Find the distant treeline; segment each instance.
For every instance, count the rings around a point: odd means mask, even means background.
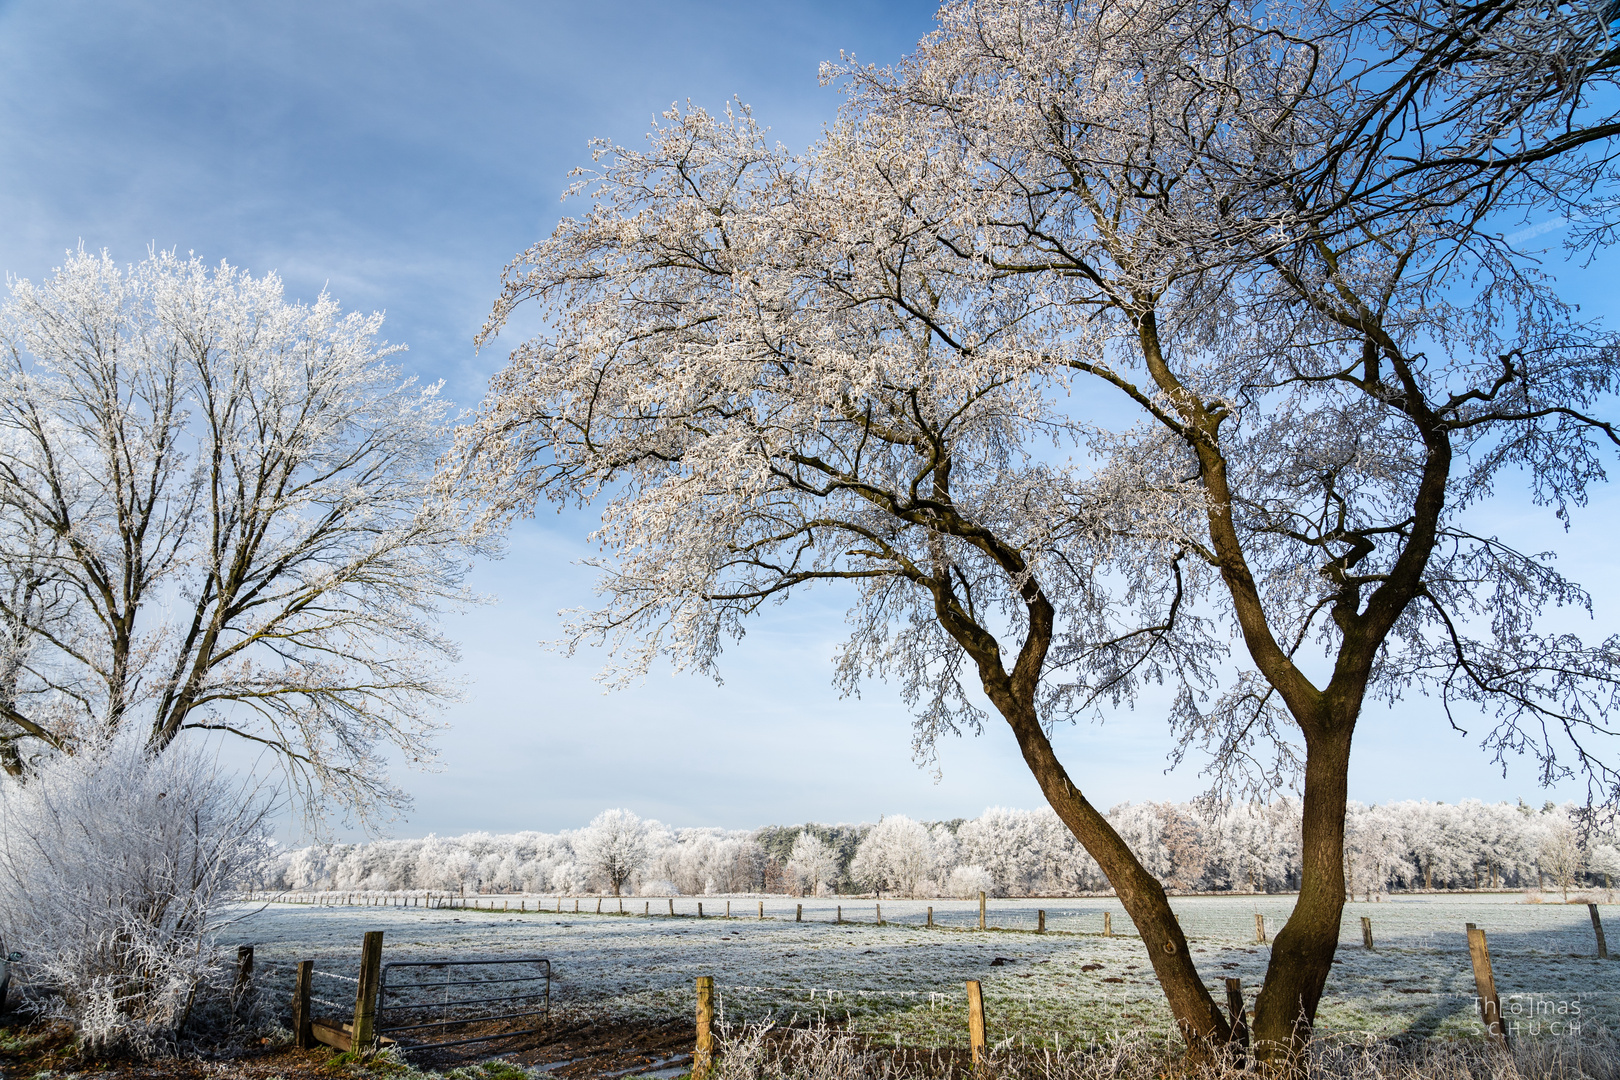
[[[555,833],[527,832],[316,845],[279,851],[265,868],[261,884],[269,888],[570,893],[612,892],[615,874],[626,892],[648,895],[724,893],[870,893],[923,896],[973,896],[980,889],[998,896],[1073,894],[1108,889],[1097,867],[1049,809],[1026,811],[995,808],[975,818],[923,823],[895,814],[875,824],[770,826],[754,830],[672,827],[622,811],[606,812],[585,828]],[[1620,855],[1613,833],[1584,828],[1572,806],[1411,802],[1349,807],[1346,878],[1357,894],[1395,889],[1605,886],[1620,871]],[[1114,807],[1108,818],[1171,892],[1281,892],[1296,887],[1299,864],[1299,803],[1283,800],[1209,808],[1193,803],[1151,802]]]

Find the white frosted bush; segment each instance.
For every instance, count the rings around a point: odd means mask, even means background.
[[[7,948],[23,952],[24,989],[31,1009],[72,1020],[90,1052],[127,1051],[143,1055],[173,1036],[196,989],[207,985],[222,963],[212,935],[222,924],[221,905],[268,853],[267,801],[224,776],[197,752],[177,746],[154,758],[130,739],[41,762],[24,779],[0,776],[0,928]]]
[[[988,893],[993,892],[995,883],[991,874],[982,867],[975,865],[965,865],[954,868],[946,880],[945,891],[951,896],[963,899],[975,899],[981,891]]]

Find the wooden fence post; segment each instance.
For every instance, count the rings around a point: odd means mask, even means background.
[[[0,953],[0,1016],[6,1015],[8,1011],[7,999],[9,992],[9,986],[11,979],[11,953]],[[4,949],[3,942],[0,942],[0,949]]]
[[[370,1053],[375,1037],[374,1029],[382,959],[383,931],[368,931],[364,937],[354,1011],[351,1047],[356,1053]]]
[[[675,908],[673,898],[669,898],[668,903],[669,915],[673,917],[675,914]]]
[[[1231,1034],[1228,1043],[1240,1046],[1245,1052],[1249,1047],[1250,1040],[1240,978],[1226,977],[1225,981],[1228,1007],[1231,1018]]]
[[[979,913],[978,928],[982,930],[986,929],[986,893],[983,891],[979,891]]]
[[[1255,932],[1256,936],[1255,941],[1258,944],[1263,944],[1267,941],[1263,914],[1257,912],[1254,917],[1255,921]]]
[[[758,917],[761,921],[765,917],[763,900],[758,902]]]
[[[803,906],[802,903],[796,905],[796,913],[795,922],[802,922],[802,914]]]
[[[876,921],[879,926],[883,925],[883,919],[881,911],[881,904],[875,905],[876,913]]]
[[[1598,958],[1604,959],[1608,958],[1606,942],[1597,904],[1589,902],[1588,907],[1596,938]]]
[[[713,1043],[712,1024],[714,1016],[713,989],[713,976],[699,976],[696,980],[696,1041],[691,1076],[693,1080],[708,1080],[713,1061]]]
[[[697,917],[701,919],[704,917],[703,909],[703,905],[701,901],[697,903]]]
[[[1046,933],[1046,914],[1044,909],[1038,909],[1037,914],[1038,918],[1037,933]]]
[[[1482,1019],[1488,1037],[1505,1050],[1508,1046],[1507,1035],[1502,1021],[1500,1004],[1484,931],[1469,923],[1467,931],[1469,950],[1475,976],[1477,996]]]
[[[1362,929],[1364,948],[1370,951],[1374,950],[1374,942],[1370,917],[1363,916],[1360,921]]]
[[[983,1065],[986,1052],[986,1027],[981,985],[978,980],[967,980],[966,985],[969,1010],[968,1020],[971,1051],[973,1065],[977,1068]]]
[[[934,923],[933,918],[933,909],[930,905],[927,909],[927,918],[926,925],[929,927],[933,927]]]
[[[727,899],[725,910],[725,917],[730,920],[731,917],[731,902]]]
[[[1104,937],[1112,937],[1111,918],[1111,912],[1103,912],[1103,929],[1102,933]]]
[[[842,923],[841,910],[841,905],[836,905],[836,921],[839,925]]]
[[[254,964],[254,947],[250,945],[243,945],[238,947],[237,956],[237,966],[233,990],[233,996],[238,998],[250,988]]]
[[[292,1003],[292,1025],[295,1038],[295,1044],[298,1049],[312,1049],[315,1043],[310,1024],[310,1001],[312,977],[314,964],[312,960],[304,960],[297,963]]]
[[[602,906],[603,900],[601,897],[597,897],[596,914],[600,915],[602,912]]]

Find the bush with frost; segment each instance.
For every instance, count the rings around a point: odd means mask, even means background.
[[[23,777],[0,776],[0,928],[7,949],[21,951],[25,1008],[72,1021],[90,1054],[118,1051],[147,1054],[173,1038],[198,993],[206,993],[222,971],[222,957],[213,935],[229,918],[223,907],[269,852],[267,801],[228,778],[195,750],[173,747],[156,758],[128,739],[40,762]]]
[[[953,868],[945,883],[945,891],[951,896],[963,899],[975,899],[980,892],[994,892],[995,881],[991,874],[982,867],[970,864]]]

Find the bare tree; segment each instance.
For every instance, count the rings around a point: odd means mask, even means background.
[[[161,751],[186,731],[220,732],[270,749],[310,809],[331,798],[364,814],[400,798],[385,777],[377,747],[388,743],[410,761],[428,758],[434,706],[450,692],[435,668],[455,651],[433,626],[440,606],[461,601],[467,535],[451,514],[425,496],[448,426],[447,404],[385,362],[393,349],[376,342],[381,316],[344,315],[325,294],[310,306],[284,302],[279,281],[160,252],[124,272],[107,256],[77,251],[42,285],[16,280],[0,317],[6,371],[0,405],[0,606],[6,661],[0,676],[0,740],[7,769],[20,773],[38,753],[63,752],[139,723],[150,748]]]

